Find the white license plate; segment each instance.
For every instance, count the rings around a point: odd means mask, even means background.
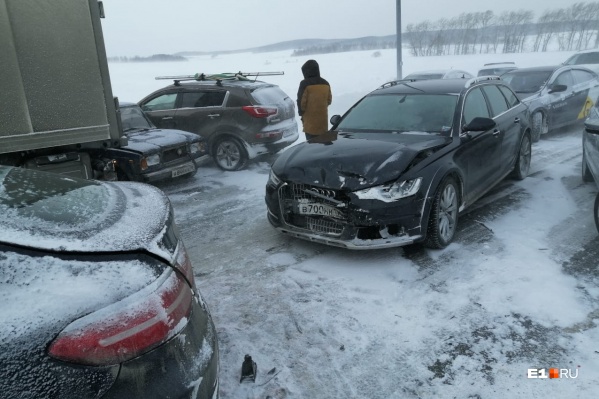
[[[313,215],[328,216],[341,219],[343,218],[343,214],[339,211],[331,206],[323,204],[311,203],[299,203],[298,206],[299,210],[299,214],[306,215]]]
[[[184,166],[179,168],[172,171],[172,177],[176,177],[189,173],[193,172],[195,169],[196,168],[192,165],[186,165]]]

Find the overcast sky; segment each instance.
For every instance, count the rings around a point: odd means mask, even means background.
[[[103,0],[106,16],[102,21],[108,56],[145,56],[161,53],[171,54],[182,51],[210,51],[243,49],[296,39],[313,38],[329,39],[389,35],[395,33],[396,9],[396,0],[211,0]],[[453,17],[465,12],[492,10],[497,14],[506,11],[525,9],[534,11],[536,18],[546,10],[567,7],[581,0],[402,0],[402,23],[404,32],[407,24]]]

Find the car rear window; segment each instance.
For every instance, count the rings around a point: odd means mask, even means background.
[[[385,94],[367,96],[346,114],[338,126],[338,130],[362,130],[400,132],[448,132],[451,128],[458,97],[454,95],[444,94]]]
[[[282,90],[276,86],[269,86],[256,89],[250,93],[252,97],[259,105],[275,104],[283,103],[285,99],[290,97]]]

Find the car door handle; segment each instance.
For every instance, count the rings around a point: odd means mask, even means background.
[[[173,117],[163,117],[162,120],[164,121],[173,120]]]
[[[492,134],[493,136],[497,138],[500,135],[501,131],[496,129],[495,129]]]
[[[514,123],[520,123],[520,118],[516,117],[514,120]]]
[[[219,117],[220,117],[220,114],[209,114],[208,117],[212,118]]]

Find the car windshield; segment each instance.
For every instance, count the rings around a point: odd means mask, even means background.
[[[503,74],[506,72],[516,69],[515,67],[499,67],[497,68],[481,69],[478,74],[478,76],[485,76],[494,75],[498,76]]]
[[[367,96],[346,114],[338,126],[337,130],[359,130],[391,132],[419,132],[442,133],[450,131],[458,97],[450,94],[381,94]]]
[[[541,70],[539,71],[521,71],[509,72],[501,76],[501,79],[510,85],[515,92],[520,93],[534,93],[540,90],[550,77],[554,70]]]
[[[137,105],[132,107],[121,107],[120,111],[122,127],[124,132],[134,130],[151,129],[155,127],[148,121],[143,112]]]

